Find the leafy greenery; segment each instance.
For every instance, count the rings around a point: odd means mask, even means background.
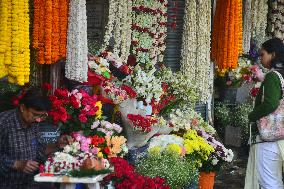
[[[178,154],[166,152],[168,153],[161,153],[163,154],[155,153],[151,154],[140,161],[137,166],[136,169],[137,172],[143,175],[152,177],[153,178],[157,176],[164,178],[167,182],[168,185],[173,189],[181,188],[198,179],[198,171],[195,167],[193,162],[188,159],[182,158],[178,155]]]

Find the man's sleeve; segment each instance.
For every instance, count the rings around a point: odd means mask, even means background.
[[[12,160],[6,153],[5,148],[7,145],[8,138],[7,136],[7,132],[5,128],[5,121],[0,119],[0,130],[1,128],[0,137],[0,170],[0,175],[5,175],[11,169],[13,165],[15,160]]]

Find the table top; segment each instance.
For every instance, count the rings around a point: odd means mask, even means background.
[[[40,174],[38,174],[34,176],[34,181],[39,182],[43,182],[60,183],[80,183],[91,184],[99,182],[103,180],[103,179],[107,174],[98,175],[93,177],[84,177],[80,178],[65,176],[67,175],[53,176],[40,176]]]

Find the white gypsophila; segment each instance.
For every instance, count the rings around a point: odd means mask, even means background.
[[[67,46],[67,53],[65,69],[65,75],[68,79],[80,82],[87,82],[88,63],[88,59],[87,54],[88,56],[87,37],[87,27],[86,4],[86,0],[71,0],[70,3],[68,23]]]
[[[182,43],[181,62],[181,69],[183,74],[190,76],[191,80],[196,82],[198,93],[202,102],[206,102],[212,94],[210,77],[207,76],[210,75],[210,55],[211,33],[211,1],[207,0],[203,1],[190,0],[186,0],[185,5],[185,9],[183,31]]]
[[[243,26],[243,52],[246,53],[244,54],[249,53],[250,49],[251,31],[252,27],[251,23],[252,17],[252,10],[251,8],[252,0],[246,0],[244,4],[244,9]]]
[[[153,137],[150,141],[148,150],[149,150],[154,147],[159,147],[163,150],[170,144],[176,144],[180,146],[183,146],[184,139],[181,137],[173,135],[161,135],[159,136]]]
[[[252,21],[251,19],[252,27],[252,37],[254,38],[256,37],[260,39],[264,39],[266,36],[267,20],[268,9],[268,5],[267,0],[254,0],[252,3]]]

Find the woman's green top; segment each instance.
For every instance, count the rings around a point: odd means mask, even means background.
[[[280,101],[282,95],[281,84],[280,80],[277,74],[273,72],[270,72],[266,74],[265,78],[260,87],[260,89],[256,97],[255,101],[255,105],[253,110],[249,115],[248,117],[251,122],[255,122],[261,118],[275,111],[279,105]]]

